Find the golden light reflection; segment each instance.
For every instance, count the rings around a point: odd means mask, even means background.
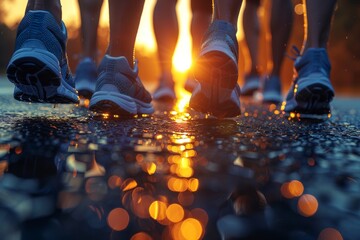
[[[128,227],[129,221],[129,215],[127,211],[125,209],[121,208],[116,208],[112,210],[111,211],[108,216],[107,219],[108,226],[112,229],[116,231],[121,231]]]
[[[151,217],[152,218],[156,220],[164,220],[166,217],[166,212],[167,206],[164,202],[160,201],[155,201],[150,205],[149,209],[149,213]]]
[[[302,195],[304,191],[304,187],[302,183],[301,182],[297,180],[294,180],[290,182],[288,186],[289,191],[292,196],[297,197],[301,196]]]
[[[155,163],[151,162],[153,163],[150,163],[146,164],[146,170],[149,175],[153,175],[156,171],[157,168]]]
[[[207,225],[209,218],[209,217],[206,211],[200,208],[196,208],[192,210],[191,211],[191,216],[196,219],[200,221],[203,227],[204,230],[206,225]]]
[[[203,229],[201,224],[197,219],[193,218],[188,218],[181,223],[181,229],[180,227],[181,234],[185,239],[190,240],[195,240],[200,239],[201,236],[203,232]]]
[[[184,210],[182,206],[178,204],[174,203],[174,204],[169,205],[167,209],[166,210],[166,216],[171,222],[176,223],[181,221],[184,217]]]
[[[303,15],[305,11],[304,12],[305,8],[304,4],[298,3],[300,4],[296,4],[294,8],[295,13],[298,15]]]
[[[122,179],[118,176],[117,175],[114,175],[110,176],[108,180],[108,184],[109,188],[113,189],[118,188],[120,187],[122,183]]]
[[[303,216],[308,217],[312,216],[317,212],[318,208],[318,202],[316,198],[312,195],[308,194],[304,194],[299,198],[297,206],[298,208],[298,212]]]
[[[170,112],[170,119],[171,119],[176,122],[179,123],[185,122],[191,119],[191,115],[187,112],[186,111],[191,94],[184,90],[183,86],[179,83],[175,86],[175,89],[177,97],[177,101],[174,107],[174,110]]]
[[[169,190],[173,191],[174,192],[183,192],[187,190],[188,188],[188,183],[187,179],[178,178],[174,177],[170,177],[168,181],[168,186]]]
[[[134,234],[131,238],[130,240],[153,240],[153,238],[146,233],[144,232],[141,232]]]
[[[140,190],[140,194],[138,193],[136,193],[136,189],[133,192],[132,197],[132,206],[133,212],[136,216],[140,218],[145,219],[150,217],[149,209],[151,204],[154,200],[152,196],[148,195],[143,193],[144,190],[139,188],[136,188],[139,189]]]
[[[191,178],[190,180],[189,178],[188,185],[188,190],[192,192],[196,192],[198,190],[199,186],[199,180],[196,178]]]
[[[121,187],[121,188],[123,191],[127,191],[135,188],[135,186],[136,188],[138,184],[137,183],[134,179],[129,178],[125,180],[124,181]]]
[[[302,183],[300,181],[296,180],[291,180],[293,181],[283,183],[280,190],[282,195],[286,198],[290,199],[296,197],[298,197],[302,195],[304,191],[304,187]]]
[[[337,230],[333,228],[326,228],[321,231],[317,240],[343,240],[343,238],[340,232]]]

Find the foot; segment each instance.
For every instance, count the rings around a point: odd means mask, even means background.
[[[90,99],[95,90],[95,88],[97,77],[97,67],[95,62],[90,58],[84,58],[78,65],[76,71],[75,80],[75,84],[77,91],[78,89],[79,96],[84,97],[82,98]]]
[[[244,84],[242,88],[241,94],[244,96],[253,96],[254,93],[260,89],[260,76],[256,74],[249,74],[251,75],[246,75],[244,79]]]
[[[153,95],[153,99],[159,101],[170,101],[172,102],[176,100],[176,96],[174,88],[174,83],[172,75],[164,73],[160,78],[158,87],[155,91]]]
[[[289,116],[297,116],[301,118],[327,119],[330,113],[330,103],[334,96],[334,90],[330,81],[330,73],[331,67],[327,53],[324,48],[310,48],[305,51],[303,55],[297,58],[295,62],[295,78],[287,96],[285,104],[282,108]]]
[[[125,57],[112,57],[108,55],[105,55],[98,69],[99,75],[96,84],[95,92],[90,101],[89,109],[96,112],[103,113],[107,113],[123,115],[150,114],[154,112],[151,102],[152,99],[150,94],[144,87],[138,75],[138,69],[137,62],[134,63],[134,68],[132,69]]]
[[[240,115],[240,102],[237,89],[238,69],[237,61],[238,57],[238,45],[236,37],[236,30],[231,24],[224,21],[217,21],[212,23],[205,35],[203,44],[197,61],[194,70],[195,79],[200,83],[194,90],[190,100],[189,106],[195,110],[213,115],[217,117],[234,117]]]
[[[53,15],[46,11],[28,11],[18,27],[16,42],[15,51],[7,67],[7,76],[10,81],[15,84],[14,96],[16,100],[31,102],[58,103],[78,103],[79,99],[68,65],[66,51],[67,32],[64,23],[60,26],[54,18]]]
[[[263,98],[263,102],[266,103],[270,103],[279,104],[281,101],[282,103],[281,86],[281,82],[279,77],[277,76],[267,76],[263,81],[262,92]]]

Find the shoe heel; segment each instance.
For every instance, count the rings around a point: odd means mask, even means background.
[[[49,52],[41,49],[25,48],[21,48],[14,53],[7,68],[7,77],[12,82],[26,95],[33,100],[36,99],[41,102],[56,95],[57,93],[57,89],[61,84],[61,72],[57,58]]]

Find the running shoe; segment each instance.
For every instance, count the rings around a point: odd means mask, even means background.
[[[256,74],[248,74],[250,75],[246,75],[244,79],[244,84],[241,91],[243,96],[253,96],[254,93],[259,90],[261,85],[260,80],[260,76]]]
[[[10,81],[15,84],[14,96],[16,100],[31,102],[58,103],[78,103],[79,99],[71,73],[68,66],[66,53],[67,31],[63,22],[60,26],[54,18],[53,15],[46,11],[28,11],[20,23],[17,33],[15,51],[7,67],[7,76]]]
[[[153,99],[159,101],[174,101],[176,100],[176,96],[174,88],[174,81],[172,76],[169,72],[168,74],[164,73],[160,78],[159,83],[159,85],[155,91],[153,95]]]
[[[138,65],[135,61],[133,70],[125,57],[114,57],[107,55],[105,55],[98,69],[99,75],[96,84],[95,92],[92,96],[89,107],[90,110],[100,113],[107,113],[123,115],[150,114],[154,112],[154,110],[151,104],[152,99],[150,94],[144,87],[138,75]]]
[[[272,103],[277,104],[282,102],[281,87],[281,81],[279,77],[277,76],[267,76],[263,81],[262,92],[263,98],[263,102],[266,103]]]
[[[223,21],[217,20],[212,23],[204,37],[204,41],[197,61],[194,70],[195,79],[200,83],[193,92],[190,101],[189,106],[195,110],[222,118],[240,116],[240,102],[237,89],[238,69],[237,60],[238,62],[238,45],[236,37],[236,30],[230,23]]]
[[[303,118],[326,119],[329,115],[331,113],[330,104],[334,96],[334,90],[330,80],[330,73],[331,67],[326,49],[322,48],[310,48],[305,51],[303,55],[297,58],[294,65],[294,73],[295,71],[294,79],[286,99],[283,109],[288,115]]]
[[[97,68],[96,64],[91,58],[87,57],[82,60],[78,65],[75,76],[75,84],[77,91],[78,89],[79,96],[83,97],[87,99],[90,99],[95,90],[96,83],[97,77]]]
[[[191,93],[193,92],[196,87],[199,83],[192,75],[191,73],[191,77],[190,75],[185,82],[184,89],[185,87],[185,90]]]

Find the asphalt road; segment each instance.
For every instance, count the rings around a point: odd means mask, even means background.
[[[244,102],[242,106],[242,116],[231,119],[208,119],[194,113],[174,111],[167,105],[156,103],[156,113],[152,116],[140,116],[131,118],[95,116],[83,106],[39,104],[24,103],[13,100],[11,85],[0,80],[0,239],[18,239],[199,239],[337,239],[359,240],[360,234],[360,98],[336,98],[333,104],[332,117],[324,122],[289,120],[277,111],[276,107]]]

